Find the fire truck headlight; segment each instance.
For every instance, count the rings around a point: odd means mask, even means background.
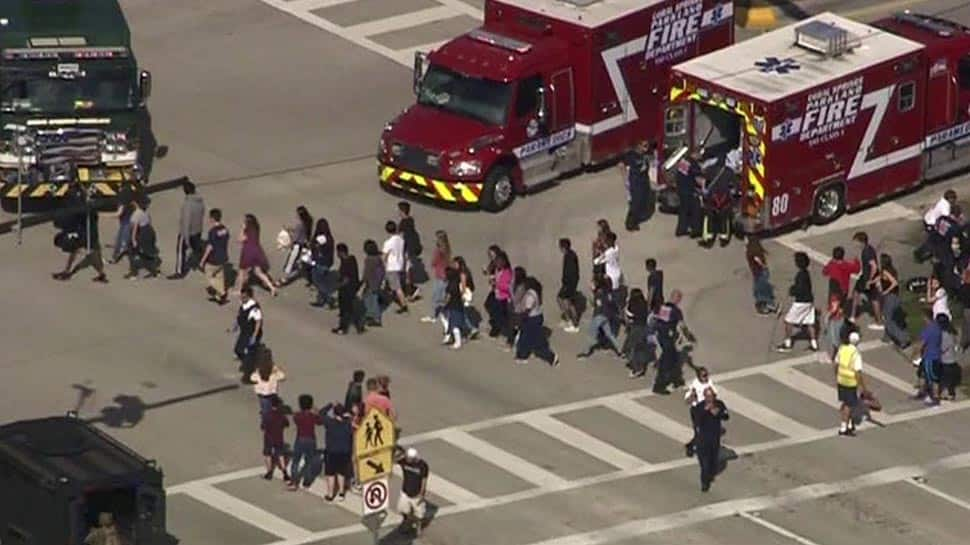
[[[452,164],[449,168],[449,173],[453,176],[460,177],[460,178],[477,176],[481,174],[482,170],[482,163],[478,160],[464,160]]]
[[[382,135],[379,140],[378,151],[378,157],[385,157],[388,153],[388,147],[386,139]]]
[[[392,144],[390,147],[390,152],[392,156],[397,157],[401,156],[401,155],[403,151],[403,147],[399,144]]]

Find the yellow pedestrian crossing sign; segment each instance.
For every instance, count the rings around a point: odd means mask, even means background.
[[[366,414],[354,436],[354,451],[358,478],[359,482],[366,482],[385,477],[391,473],[392,465],[392,455],[395,444],[395,433],[394,423],[386,414],[375,408],[371,408]]]

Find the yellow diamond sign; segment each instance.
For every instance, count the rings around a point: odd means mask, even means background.
[[[395,433],[394,423],[387,415],[375,408],[371,408],[366,414],[354,436],[354,450],[358,480],[363,483],[385,477],[391,473],[392,465],[392,455],[395,444]]]

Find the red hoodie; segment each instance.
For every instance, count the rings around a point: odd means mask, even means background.
[[[858,274],[861,270],[861,262],[857,259],[851,261],[831,259],[824,267],[822,271],[823,275],[836,282],[842,291],[843,295],[849,295],[850,278],[852,274]]]

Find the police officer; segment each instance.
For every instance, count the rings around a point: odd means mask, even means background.
[[[701,492],[707,492],[719,469],[721,440],[723,433],[723,422],[729,419],[729,413],[724,403],[718,399],[713,388],[705,388],[704,393],[704,401],[694,406],[691,410],[695,428],[695,448],[700,468]]]
[[[667,388],[671,383],[676,387],[684,386],[684,380],[682,374],[680,352],[677,347],[677,342],[682,334],[689,340],[693,340],[693,335],[687,327],[684,321],[684,317],[679,305],[682,299],[682,293],[678,290],[673,290],[668,301],[661,305],[656,314],[657,339],[662,351],[659,362],[659,366],[652,391],[661,395],[669,395]]]
[[[625,221],[625,226],[628,231],[638,231],[640,223],[648,219],[650,205],[654,198],[649,178],[649,173],[651,166],[651,158],[655,146],[645,140],[641,140],[635,147],[626,154],[622,165],[628,196],[628,210]]]
[[[252,288],[246,284],[240,291],[240,298],[241,304],[238,311],[235,324],[233,329],[237,331],[237,336],[233,351],[240,361],[244,377],[249,377],[253,370],[252,356],[262,340],[264,330],[263,325],[263,317],[260,306],[254,298]]]
[[[699,161],[701,156],[700,151],[692,150],[689,155],[678,163],[677,168],[678,217],[675,235],[696,237],[699,233],[698,225],[699,211],[697,189],[698,181],[702,181],[702,168]]]

